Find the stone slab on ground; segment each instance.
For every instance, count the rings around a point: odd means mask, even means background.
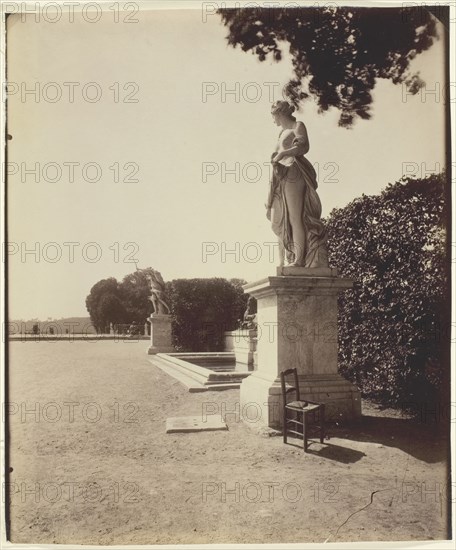
[[[166,433],[185,433],[205,431],[224,430],[228,429],[227,425],[217,416],[207,416],[205,420],[200,416],[171,417],[166,419]]]

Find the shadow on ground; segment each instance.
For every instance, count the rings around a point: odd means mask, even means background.
[[[399,449],[416,458],[430,464],[445,461],[448,453],[449,427],[441,424],[437,428],[431,424],[425,424],[409,419],[372,416],[362,416],[360,421],[341,427],[332,427],[327,429],[330,436],[360,442],[368,442]]]
[[[339,445],[327,442],[322,444],[312,442],[314,441],[309,440],[309,445],[307,453],[317,457],[331,460],[345,464],[349,464],[356,463],[367,455],[362,452]],[[287,444],[297,447],[302,448],[302,443],[297,439],[290,439],[289,437]]]

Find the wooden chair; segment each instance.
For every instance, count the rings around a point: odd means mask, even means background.
[[[309,436],[314,435],[315,431],[318,430],[320,441],[322,444],[325,436],[325,405],[307,400],[303,402],[300,398],[299,384],[297,370],[298,369],[294,368],[280,372],[282,390],[283,408],[283,438],[285,445],[287,442],[287,437],[290,432],[303,438],[303,442],[304,452],[307,452]],[[287,397],[290,392],[295,392],[296,396],[296,401],[287,402]],[[287,384],[287,377],[293,375],[293,385]],[[308,422],[311,417],[314,423]],[[295,428],[291,430],[290,424]],[[298,431],[299,427],[303,431]]]

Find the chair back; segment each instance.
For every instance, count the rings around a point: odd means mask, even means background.
[[[282,390],[283,406],[286,406],[287,402],[287,395],[292,392],[295,392],[296,396],[295,400],[299,401],[300,399],[299,384],[297,371],[296,367],[291,369],[288,369],[280,373]],[[293,385],[288,384],[287,388],[287,377],[292,377]]]

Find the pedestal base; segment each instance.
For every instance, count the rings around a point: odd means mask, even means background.
[[[289,266],[277,268],[277,275],[245,285],[243,290],[256,298],[258,303],[258,335],[257,339],[258,367],[241,385],[240,398],[243,414],[249,410],[249,419],[255,406],[258,412],[258,422],[272,428],[280,428],[282,423],[282,402],[280,373],[288,369],[297,369],[301,399],[325,404],[327,421],[349,421],[361,416],[361,400],[359,390],[338,373],[338,295],[353,286],[353,280],[337,276],[337,270],[329,268],[306,268]],[[295,395],[290,395],[291,400],[295,399]]]
[[[170,353],[174,351],[172,344],[171,319],[171,315],[166,315],[152,314],[149,319],[150,323],[151,336],[150,345],[147,351],[149,355],[160,353]]]
[[[229,333],[232,338],[232,345],[235,356],[236,364],[247,365],[248,370],[254,370],[256,363],[257,356],[256,352],[257,346],[257,330],[253,329],[239,329]]]
[[[359,390],[337,373],[330,375],[314,376],[298,375],[301,396],[301,400],[307,400],[325,404],[325,416],[327,422],[346,422],[354,420],[361,416],[361,398]],[[241,411],[250,417],[254,408],[256,409],[257,421],[260,425],[277,429],[282,429],[282,400],[280,378],[262,375],[260,372],[256,371],[243,381],[240,388],[240,401]]]

